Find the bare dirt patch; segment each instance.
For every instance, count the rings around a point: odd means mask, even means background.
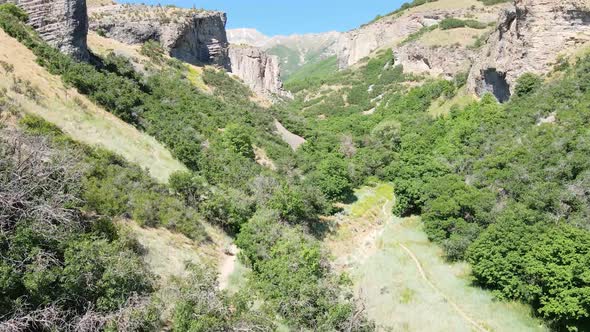
[[[306,140],[302,137],[295,134],[294,134],[288,130],[277,120],[275,120],[275,125],[277,132],[281,137],[293,150],[297,150],[300,146],[306,142]]]

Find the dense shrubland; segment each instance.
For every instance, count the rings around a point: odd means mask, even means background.
[[[313,176],[303,176],[289,147],[273,134],[273,113],[250,101],[251,91],[226,74],[213,69],[204,70],[203,79],[214,91],[213,95],[201,92],[187,80],[187,68],[160,54],[157,47],[148,44],[142,51],[149,57],[159,59],[145,77],[136,74],[127,60],[112,54],[103,59],[94,57],[93,64],[79,63],[49,47],[14,15],[0,10],[0,27],[35,52],[40,64],[104,108],[164,143],[191,171],[172,175],[169,185],[159,185],[149,178],[146,172],[103,150],[80,147],[75,148],[81,155],[84,171],[79,181],[78,210],[86,214],[103,216],[105,225],[112,227],[112,218],[123,217],[133,218],[146,227],[164,227],[181,232],[198,241],[207,241],[201,222],[207,221],[220,226],[239,239],[240,247],[257,246],[257,237],[278,238],[263,249],[269,254],[257,257],[244,255],[243,260],[253,267],[251,283],[244,292],[230,297],[214,290],[216,282],[209,271],[195,266],[193,276],[180,285],[181,301],[176,305],[172,324],[175,331],[241,330],[249,328],[271,330],[275,320],[283,321],[291,327],[319,330],[370,330],[374,327],[357,308],[352,296],[346,294],[346,285],[331,271],[317,239],[310,234],[320,215],[331,210],[329,200],[339,199],[351,190],[345,169],[334,175],[334,184],[320,175],[331,170],[329,165],[318,169]],[[153,276],[146,275],[146,288],[127,290],[128,281],[108,287],[124,288],[106,301],[108,310],[119,310],[128,293],[150,294]],[[58,130],[38,119],[27,118],[23,124],[32,133],[67,141]],[[125,253],[122,248],[91,238],[84,245],[101,250],[96,260],[104,259],[107,265],[109,255]],[[264,148],[278,168],[275,172],[259,165],[254,160],[253,145]],[[128,254],[137,261],[136,265],[125,263],[125,268],[137,269],[125,276],[131,278],[141,271],[139,253]],[[310,290],[299,301],[294,295],[299,288]],[[252,308],[254,299],[263,304],[261,313]],[[80,246],[76,260],[88,260]],[[61,298],[51,295],[45,296],[46,301],[53,302]],[[260,221],[268,224],[269,228],[255,229]],[[331,190],[324,194],[318,185],[326,185]],[[283,276],[284,281],[276,285],[276,274]],[[28,306],[33,310],[40,308],[41,303]],[[152,325],[144,325],[145,330],[154,330]],[[130,286],[141,287],[143,283],[137,282]],[[93,267],[92,263],[85,263],[84,268]],[[149,319],[159,315],[150,312]]]
[[[515,95],[509,103],[501,106],[490,94],[462,109],[454,107],[447,116],[435,118],[426,112],[434,99],[450,99],[465,82],[465,75],[458,75],[454,82],[426,80],[420,86],[409,88],[404,83],[416,78],[392,74],[393,60],[390,54],[383,53],[355,72],[344,72],[316,79],[337,86],[339,90],[321,90],[313,84],[300,92],[291,109],[284,110],[281,117],[286,126],[310,139],[297,156],[306,165],[329,156],[339,159],[355,187],[372,175],[394,183],[397,197],[394,213],[401,216],[421,214],[429,238],[442,246],[449,260],[468,260],[472,264],[474,283],[493,290],[499,298],[519,300],[531,304],[539,315],[549,321],[555,329],[584,330],[588,328],[590,309],[588,298],[590,268],[589,225],[590,202],[587,189],[590,164],[588,149],[590,58],[579,59],[575,67],[564,66],[562,78],[546,83],[540,77],[530,74],[522,75],[515,88]],[[383,87],[380,83],[389,72],[395,79]],[[375,113],[369,116],[360,113],[375,106]]]
[[[108,217],[95,215],[94,211],[85,209],[83,197],[86,190],[83,183],[87,166],[82,160],[83,154],[72,151],[67,153],[52,146],[52,142],[43,136],[29,135],[6,129],[0,129],[0,277],[0,330],[89,330],[93,327],[124,328],[137,324],[155,329],[159,323],[157,313],[150,303],[150,295],[154,288],[154,278],[147,270],[140,258],[137,247],[132,239],[123,236]]]
[[[110,56],[93,65],[77,63],[45,45],[9,10],[0,10],[0,26],[33,50],[45,67],[114,114],[148,132],[169,147],[191,171],[172,175],[169,186],[155,185],[142,171],[103,151],[81,149],[85,166],[72,186],[51,191],[58,196],[39,194],[41,199],[56,199],[78,228],[60,229],[62,220],[50,221],[56,231],[67,233],[66,239],[36,236],[30,228],[45,222],[43,211],[35,211],[31,220],[11,215],[0,249],[23,248],[10,251],[10,260],[2,261],[0,292],[9,296],[0,306],[5,316],[26,317],[78,291],[91,300],[92,307],[66,302],[69,322],[91,309],[110,315],[127,312],[125,299],[148,297],[152,290],[151,277],[144,270],[132,243],[117,236],[109,217],[130,216],[147,226],[165,226],[204,241],[200,221],[205,220],[223,227],[237,238],[241,260],[253,270],[248,290],[260,297],[260,311],[253,310],[251,301],[214,292],[215,277],[197,268],[182,287],[183,300],[174,313],[176,330],[230,330],[242,324],[272,330],[275,316],[293,328],[320,330],[371,330],[374,326],[365,319],[346,290],[347,279],[335,277],[314,234],[320,214],[332,212],[332,202],[349,200],[351,189],[375,178],[394,183],[397,197],[393,212],[401,216],[421,214],[428,237],[441,245],[449,260],[466,260],[472,264],[474,283],[493,290],[497,297],[527,302],[557,330],[586,330],[590,321],[590,192],[590,139],[588,130],[590,118],[590,58],[580,59],[575,66],[563,66],[560,78],[550,82],[529,73],[520,78],[511,101],[501,105],[489,94],[463,108],[453,107],[448,115],[436,118],[427,112],[434,100],[450,100],[466,82],[464,73],[449,82],[404,74],[402,67],[395,64],[391,50],[382,52],[355,70],[335,71],[330,58],[307,69],[288,85],[298,95],[294,101],[266,111],[249,100],[250,91],[218,70],[204,70],[204,80],[215,93],[206,95],[191,85],[182,66],[167,64],[157,47],[148,44],[144,51],[164,68],[144,77],[135,74],[125,59]],[[71,270],[88,268],[88,250],[100,251],[97,276],[111,277],[110,268],[135,268],[112,289],[99,287],[90,295],[68,276]],[[296,154],[271,134],[273,115],[294,132],[308,140]],[[263,147],[279,167],[276,172],[254,163],[253,145]],[[60,137],[40,122],[30,118],[23,124],[36,135]],[[45,252],[61,263],[39,267]],[[111,263],[112,256],[124,254],[127,261],[123,267]],[[149,324],[154,324],[149,305],[139,309]],[[1,165],[8,171],[0,180],[12,182],[10,166]],[[448,28],[468,25],[463,21],[447,21]],[[91,221],[93,213],[107,218]],[[210,307],[202,299],[214,297]]]

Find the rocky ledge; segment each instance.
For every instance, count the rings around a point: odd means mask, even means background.
[[[188,63],[199,65],[217,65],[230,71],[230,63],[228,55],[228,43],[225,30],[226,14],[221,12],[169,7],[138,5],[129,5],[125,4],[90,8],[90,29],[106,37],[130,44],[139,44],[151,40],[158,41],[170,55]]]
[[[0,3],[11,2],[15,3],[29,14],[29,24],[38,31],[41,37],[51,45],[57,48],[64,53],[69,54],[80,60],[84,60],[88,59],[87,41],[88,21],[86,0],[20,0],[12,1],[0,0]]]
[[[562,52],[573,49],[590,42],[590,0],[516,0],[513,6],[501,14],[497,28],[490,36],[485,46],[476,58],[469,75],[468,86],[470,91],[480,96],[487,92],[491,92],[501,101],[507,101],[513,92],[516,81],[521,75],[528,72],[538,74],[544,74],[550,71]]]

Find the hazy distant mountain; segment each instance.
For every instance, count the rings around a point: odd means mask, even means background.
[[[277,36],[269,37],[254,29],[244,28],[239,29],[231,29],[227,31],[228,41],[233,44],[245,44],[262,48],[272,55],[279,56],[281,63],[281,74],[284,79],[288,78],[292,74],[304,65],[319,61],[335,54],[335,45],[341,34],[340,32],[330,32],[314,34],[298,34],[286,36],[281,35]]]
[[[244,44],[259,47],[263,47],[271,38],[260,32],[255,29],[245,28],[241,28],[237,29],[231,29],[227,30],[227,37],[231,44]]]

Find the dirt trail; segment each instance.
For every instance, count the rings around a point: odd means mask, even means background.
[[[422,278],[429,287],[443,298],[446,302],[450,304],[453,308],[459,315],[473,326],[477,331],[484,332],[489,332],[489,330],[485,328],[473,319],[459,307],[459,305],[451,299],[434,284],[427,276],[419,260],[415,254],[407,247],[403,244],[399,242],[399,245],[408,255],[414,262]],[[392,216],[393,218],[392,212],[386,210],[389,203],[395,204],[395,199],[390,201],[386,201],[382,208],[385,220],[389,220]]]
[[[334,220],[338,230],[325,242],[336,258],[333,263],[336,270],[350,273],[357,296],[363,299],[369,318],[374,320],[378,326],[378,331],[434,331],[485,332],[496,331],[511,332],[534,331],[544,332],[548,331],[541,322],[530,316],[530,308],[517,303],[496,301],[490,292],[472,286],[468,280],[469,268],[467,263],[450,264],[443,259],[441,249],[427,239],[420,217],[396,218],[392,212],[395,199],[392,187],[388,188],[386,183],[359,188],[355,193],[357,199],[354,203],[344,206],[344,212]]]
[[[418,259],[412,251],[401,243],[399,245],[410,257],[414,262],[422,278],[429,286],[431,288],[449,303],[458,314],[472,325],[476,330],[484,332],[488,332],[489,331],[474,320],[469,316],[452,300],[448,297],[435,285],[429,280]]]
[[[228,251],[224,252],[221,262],[219,264],[219,289],[223,290],[227,288],[229,284],[229,278],[236,266],[238,249],[236,245],[232,244]]]

